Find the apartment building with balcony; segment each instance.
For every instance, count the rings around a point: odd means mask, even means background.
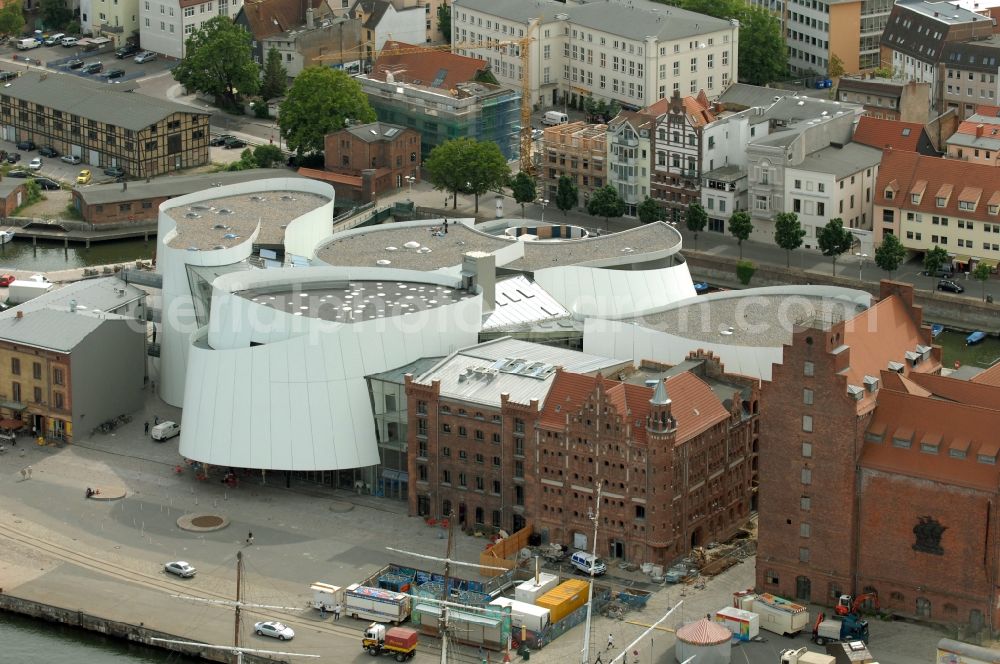
[[[1000,107],[982,105],[977,107],[976,112],[960,123],[958,129],[946,142],[948,158],[993,166],[1000,166]]]
[[[591,125],[581,121],[546,127],[543,132],[541,161],[538,178],[544,198],[553,203],[556,199],[559,178],[565,175],[570,178],[578,188],[580,206],[584,207],[594,191],[608,183],[607,158],[607,124]]]
[[[625,216],[635,216],[637,207],[651,192],[651,173],[652,135],[656,117],[645,109],[637,112],[622,111],[608,123],[607,152],[608,174],[607,183],[616,189],[625,206]]]
[[[738,68],[738,24],[645,0],[614,0],[564,3],[553,0],[456,0],[452,12],[452,40],[456,52],[487,58],[501,85],[521,90],[523,70],[518,40],[527,39],[530,98],[534,108],[581,104],[584,97],[617,101],[626,109],[637,110],[671,94],[674,89],[690,95],[704,89],[710,97],[720,94],[735,79]],[[461,44],[509,42],[492,48],[462,48]]]
[[[129,177],[143,178],[207,164],[209,156],[209,112],[133,92],[128,87],[112,86],[76,77],[31,72],[8,82],[0,95],[0,136],[9,141],[32,140],[39,145],[50,145],[62,154],[81,156],[82,163],[99,168],[121,166]]]
[[[689,204],[700,199],[699,193],[703,168],[702,155],[706,147],[702,131],[717,118],[703,90],[696,96],[683,96],[676,90],[668,100],[663,100],[646,110],[657,113],[654,128],[653,176],[651,185],[652,197],[660,201],[666,208],[671,219],[680,223]],[[715,147],[715,137],[711,147]]]
[[[216,16],[236,17],[243,5],[243,0],[140,0],[138,5],[142,48],[176,60],[185,57],[186,40],[207,21]],[[99,5],[102,0],[91,0]]]
[[[884,154],[876,186],[875,213],[877,220],[875,231],[877,243],[886,234],[894,234],[910,252],[921,253],[938,246],[948,251],[953,267],[959,271],[970,271],[980,262],[995,269],[1000,259],[1000,179],[995,166],[971,161],[926,156],[898,150],[887,150]]]

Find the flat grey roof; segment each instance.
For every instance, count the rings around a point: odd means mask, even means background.
[[[295,171],[284,169],[251,169],[246,171],[224,172],[207,174],[162,176],[147,182],[142,181],[130,182],[124,190],[121,184],[101,184],[78,187],[74,190],[86,204],[106,204],[162,197],[171,198],[203,190],[211,186],[220,186],[276,177],[291,178],[301,178]]]
[[[90,81],[77,76],[45,72],[40,74],[28,73],[11,80],[4,85],[2,94],[89,119],[137,131],[144,129],[176,113],[185,113],[199,115],[212,115],[204,110],[119,89],[115,85]]]
[[[409,374],[417,376],[427,371],[444,359],[444,356],[435,356],[431,357],[423,357],[401,366],[367,376],[366,378],[388,382],[402,385],[405,381],[405,375]]]
[[[866,309],[846,301],[813,295],[791,294],[769,294],[751,293],[745,296],[735,294],[731,297],[697,298],[662,312],[624,319],[642,326],[697,341],[746,347],[779,347],[791,341],[795,325],[813,324],[826,328],[830,323],[854,317]]]
[[[927,0],[900,0],[896,3],[914,12],[919,13],[936,21],[949,25],[988,20],[984,16],[945,1],[931,2]]]
[[[971,147],[993,151],[1000,150],[1000,137],[986,135],[977,138],[974,134],[955,133],[947,140],[947,144],[965,147]]]
[[[821,118],[833,118],[839,113],[854,113],[862,108],[860,105],[840,102],[834,100],[818,99],[801,95],[796,97],[790,96],[783,97],[769,105],[764,114],[764,118],[768,120],[780,120],[790,123]]]
[[[799,165],[787,167],[816,172],[832,174],[838,178],[842,178],[869,167],[877,165],[881,162],[882,150],[858,143],[853,142],[845,144],[840,148],[833,146],[821,149],[809,154]]]
[[[731,28],[732,24],[727,20],[711,17],[647,0],[631,0],[624,2],[601,0],[572,4],[548,0],[455,0],[455,6],[486,13],[511,21],[525,23],[542,16],[542,23],[552,22],[557,14],[568,14],[573,24],[640,41],[648,37],[655,37],[661,41],[670,41],[687,37]]]
[[[58,286],[39,296],[1,313],[0,317],[16,316],[17,311],[28,312],[51,308],[69,312],[70,302],[74,300],[77,312],[106,312],[145,296],[145,291],[124,282],[116,276],[110,276],[73,282],[60,287]]]
[[[385,281],[344,281],[302,286],[266,287],[235,292],[238,296],[256,303],[294,315],[347,324],[380,318],[388,318],[431,309],[475,296],[467,291],[428,283]]]
[[[407,127],[383,122],[375,122],[359,125],[353,125],[345,129],[347,132],[364,141],[369,143],[381,141],[391,141],[401,133],[405,131]]]
[[[22,318],[8,316],[0,318],[0,340],[63,352],[70,352],[90,334],[104,323],[108,315],[98,316],[83,312],[72,313],[53,309],[42,309],[25,313]]]
[[[257,193],[233,195],[204,200],[188,205],[170,208],[167,212],[176,223],[177,234],[169,243],[170,247],[203,250],[231,247],[245,241],[260,222],[261,230],[255,243],[266,245],[282,244],[286,227],[291,221],[329,202],[329,197],[297,191],[277,190],[263,190]]]
[[[788,90],[759,86],[742,83],[733,83],[719,96],[719,102],[748,108],[753,107],[768,107],[776,101],[775,97],[792,96],[795,92]]]
[[[400,227],[388,224],[371,227],[368,232],[358,233],[332,241],[317,251],[317,257],[328,264],[340,266],[377,266],[380,260],[391,261],[384,267],[427,271],[456,266],[462,263],[464,254],[473,251],[492,253],[518,241],[490,235],[458,223],[449,223],[447,235],[440,231],[444,226],[436,220],[423,226]],[[676,232],[665,223],[657,222],[617,233],[576,240],[525,241],[523,258],[497,266],[514,270],[533,271],[548,267],[577,264],[628,257],[638,263],[646,251],[661,251],[674,247],[681,241]],[[419,244],[419,248],[405,248],[410,241]]]
[[[513,401],[526,404],[532,399],[539,399],[539,407],[546,397],[557,368],[576,373],[594,373],[630,364],[632,360],[620,360],[592,355],[562,347],[544,345],[505,337],[459,350],[446,358],[434,367],[414,379],[421,384],[429,384],[435,380],[441,381],[441,396],[494,407],[500,407],[500,394],[508,394]]]

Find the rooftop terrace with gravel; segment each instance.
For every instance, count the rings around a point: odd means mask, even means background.
[[[825,329],[838,322],[851,319],[865,310],[863,306],[841,299],[811,295],[783,294],[767,294],[731,295],[727,294],[723,297],[701,297],[665,311],[624,319],[642,326],[697,341],[752,347],[778,347],[791,341],[795,326],[812,325]]]
[[[461,265],[464,254],[473,251],[492,253],[518,241],[487,234],[458,223],[449,224],[446,233],[440,220],[425,225],[400,227],[389,224],[373,227],[369,231],[335,239],[318,250],[317,257],[326,263],[337,266],[374,266],[429,271]],[[617,233],[574,240],[524,241],[524,256],[501,267],[526,271],[566,265],[640,262],[643,254],[679,248],[680,237],[674,229],[660,222]]]
[[[195,248],[199,250],[208,250],[229,248],[244,242],[260,222],[261,230],[256,242],[263,245],[279,245],[283,243],[285,228],[294,220],[328,203],[330,199],[324,196],[298,191],[268,191],[255,194],[239,194],[204,200],[191,204],[170,208],[166,211],[176,223],[177,234],[168,244],[175,248]]]

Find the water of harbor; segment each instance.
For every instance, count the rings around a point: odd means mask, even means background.
[[[176,654],[136,645],[105,637],[98,634],[23,617],[14,614],[0,613],[0,664],[29,664],[33,663],[58,664],[191,664],[201,661]]]
[[[92,243],[88,250],[83,243],[70,243],[67,248],[60,242],[38,242],[37,246],[33,246],[30,240],[14,238],[14,241],[0,246],[0,273],[15,270],[26,270],[45,272],[92,266],[106,265],[129,262],[134,260],[152,258],[155,245],[152,241],[146,243],[142,239]]]

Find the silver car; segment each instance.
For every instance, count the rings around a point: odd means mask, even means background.
[[[292,639],[294,636],[294,631],[289,627],[278,621],[265,621],[255,623],[254,627],[255,633],[259,636],[269,636],[283,641]]]
[[[136,63],[144,63],[156,60],[157,58],[157,54],[149,51],[142,51],[133,58]]]
[[[196,575],[196,569],[188,563],[184,561],[174,561],[165,564],[165,571],[183,578],[190,578]]]
[[[28,168],[33,171],[37,171],[41,169],[43,163],[41,158],[37,157],[32,159],[29,163]]]
[[[81,157],[74,155],[64,155],[60,157],[60,160],[66,163],[75,165],[81,163]]]

